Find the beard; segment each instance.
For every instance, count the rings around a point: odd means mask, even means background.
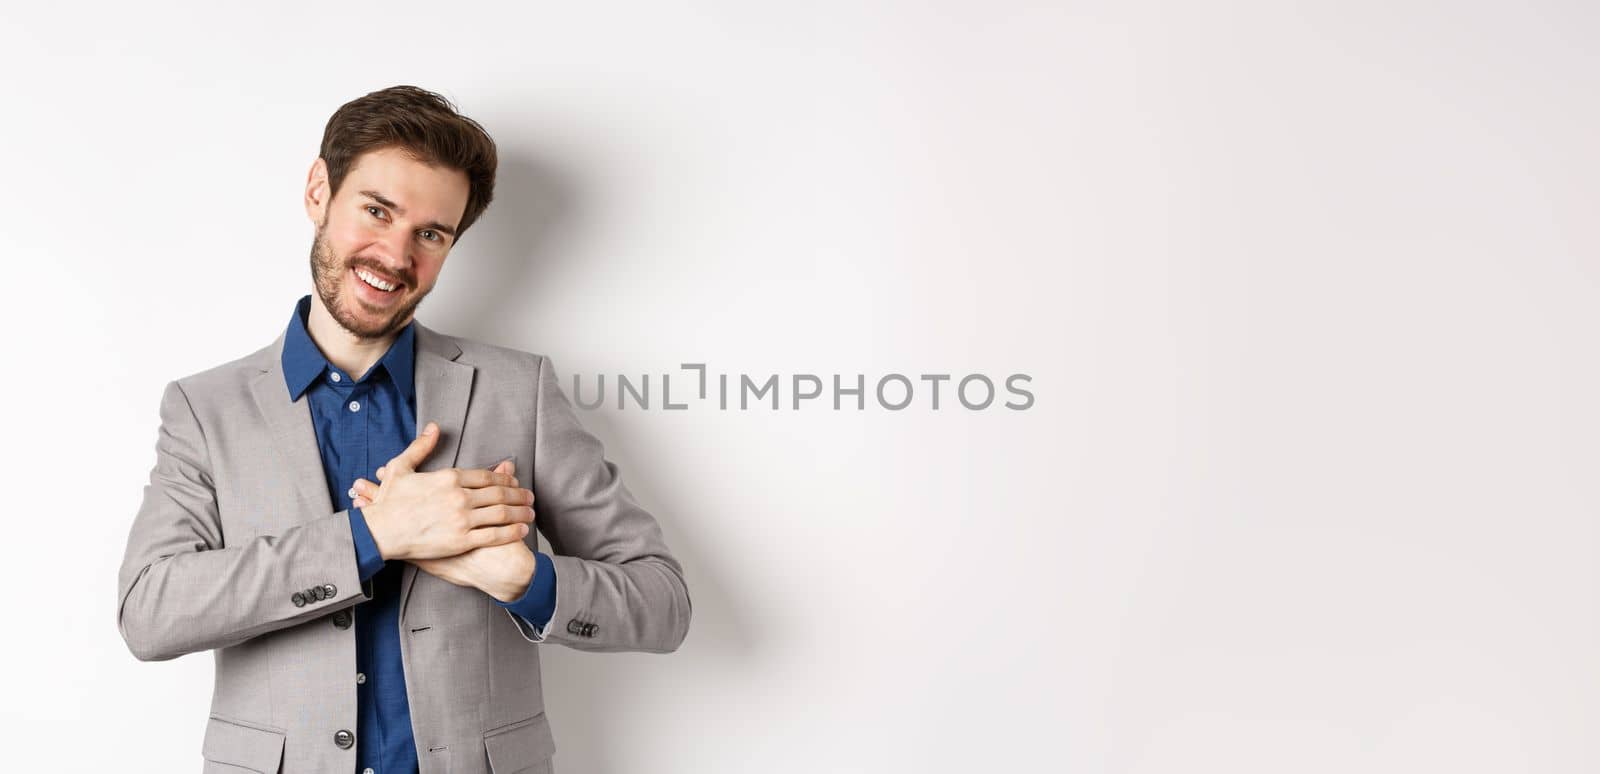
[[[352,310],[346,308],[344,301],[344,278],[354,267],[363,266],[382,276],[388,274],[377,261],[358,258],[345,260],[337,257],[324,238],[325,222],[318,225],[311,250],[310,263],[315,289],[325,308],[341,326],[355,336],[369,339],[382,338],[398,330],[408,323],[415,309],[428,292],[415,292],[416,283],[410,276],[400,275],[404,286],[397,292],[413,291],[415,296],[395,307],[386,317],[373,321],[368,317],[359,316]],[[372,307],[352,294],[350,304],[375,313],[381,313],[381,309]]]

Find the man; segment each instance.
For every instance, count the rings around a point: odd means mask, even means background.
[[[637,504],[595,437],[582,428],[548,358],[445,335],[415,322],[413,311],[434,286],[447,255],[491,201],[497,156],[492,138],[440,96],[414,87],[393,87],[351,101],[331,116],[307,180],[303,203],[315,229],[311,252],[312,286],[275,342],[247,356],[165,385],[155,465],[131,529],[119,577],[119,630],[137,659],[160,660],[213,649],[217,678],[203,744],[205,771],[412,773],[552,772],[555,748],[542,698],[539,642],[592,651],[674,652],[686,636],[692,608],[680,564],[667,550],[657,521]],[[539,552],[535,524],[551,546]]]

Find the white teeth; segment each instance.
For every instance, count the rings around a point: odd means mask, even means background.
[[[357,269],[356,274],[366,283],[381,290],[388,291],[395,289],[396,285],[384,281],[364,270]]]

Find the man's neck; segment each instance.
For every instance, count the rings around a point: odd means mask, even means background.
[[[388,350],[398,335],[398,330],[380,338],[363,338],[352,333],[335,320],[325,307],[319,295],[313,292],[307,323],[307,330],[315,345],[332,364],[349,374],[353,380],[360,380],[366,373]]]

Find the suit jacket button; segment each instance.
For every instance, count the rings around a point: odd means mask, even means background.
[[[348,629],[351,625],[352,621],[350,612],[347,610],[340,610],[333,615],[333,623],[337,628],[344,629]]]
[[[311,600],[320,601],[324,598],[323,588],[314,586],[306,591]]]
[[[322,588],[327,598],[331,599],[336,596],[336,587],[332,584],[324,584]]]
[[[354,742],[354,734],[347,730],[341,729],[335,733],[334,738],[335,743],[338,747],[346,749],[350,748]]]
[[[295,592],[291,598],[294,604],[298,607],[303,607],[307,601],[303,593],[304,592]]]
[[[584,637],[593,637],[595,632],[597,631],[597,624],[590,623],[585,626],[584,633]]]

